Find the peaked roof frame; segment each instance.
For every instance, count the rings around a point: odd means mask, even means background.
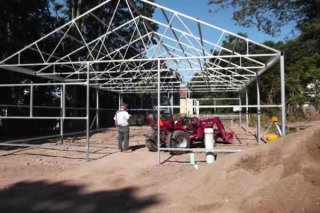
[[[105,0],[100,4],[20,50],[0,62],[0,69],[23,73],[51,80],[43,83],[17,84],[0,84],[0,87],[23,86],[30,87],[30,93],[29,116],[4,115],[0,119],[60,119],[60,134],[62,141],[64,136],[63,119],[77,120],[81,119],[86,121],[86,159],[89,160],[90,104],[89,100],[90,88],[97,88],[96,101],[97,99],[96,120],[97,128],[99,128],[99,95],[98,90],[102,90],[119,93],[119,106],[122,93],[157,93],[157,113],[160,118],[160,109],[169,106],[161,106],[160,93],[179,92],[184,89],[190,90],[194,92],[240,92],[244,88],[246,95],[246,105],[241,104],[241,99],[239,94],[239,107],[246,108],[246,124],[248,129],[248,107],[257,108],[257,140],[260,144],[260,110],[264,107],[272,107],[281,108],[281,121],[282,137],[285,133],[285,122],[286,118],[285,107],[285,69],[283,52],[274,49],[223,29],[147,0],[136,0],[137,2],[151,6],[156,10],[152,18],[146,16],[138,10],[133,0]],[[248,98],[247,85],[251,83],[278,61],[280,61],[280,75],[281,105],[260,105],[260,97],[259,82],[257,79],[257,105],[248,105]],[[50,117],[33,115],[33,86],[50,86],[52,85],[60,87],[60,116]],[[66,103],[65,98],[67,85],[81,85],[86,86],[86,115],[81,117],[71,117],[66,115]],[[101,26],[104,32],[93,38],[87,38],[85,30],[78,24],[90,19],[94,20],[94,25]],[[125,3],[127,10],[131,17],[129,20],[125,20],[117,26],[113,25],[120,3]],[[117,2],[110,18],[107,22],[98,17],[97,13],[104,14],[102,9],[112,2]],[[122,34],[121,29],[129,30],[129,40]],[[168,148],[160,148],[158,143],[158,160],[160,164],[160,150],[168,150]],[[0,143],[0,146],[18,146],[14,143]],[[233,106],[201,106],[201,108],[216,107],[224,108]],[[30,144],[19,144],[19,146],[30,146]],[[160,132],[158,131],[158,140],[160,139]],[[155,31],[153,26],[158,26]],[[224,152],[229,150],[220,150]]]
[[[157,93],[160,85],[160,92],[178,91],[183,87],[195,92],[236,92],[241,90],[280,59],[281,52],[269,47],[223,29],[147,0],[140,0],[141,4],[146,4],[154,8],[157,16],[150,18],[139,11],[132,0],[106,0],[100,4],[20,50],[0,62],[0,68],[32,75],[61,82],[85,82],[89,79],[90,86],[103,90],[119,93]],[[80,28],[78,22],[83,21],[90,16],[106,30],[94,39],[88,39]],[[131,16],[130,20],[118,26],[113,26],[113,21],[117,15],[117,11],[121,1],[126,3],[127,9]],[[108,23],[104,23],[96,14],[112,1],[118,2]],[[125,43],[114,49],[109,48],[108,43],[113,36]],[[77,45],[70,51],[62,55],[60,50],[71,40]],[[133,28],[131,37],[128,42],[119,32],[124,28]],[[48,48],[52,38],[59,38],[59,42]],[[31,51],[34,55],[34,60],[30,61],[25,58]],[[231,39],[233,47],[227,47],[223,43]],[[136,50],[136,54],[128,57],[129,50]],[[158,25],[158,30],[154,31],[151,25]],[[143,47],[142,50],[135,47],[137,46]]]

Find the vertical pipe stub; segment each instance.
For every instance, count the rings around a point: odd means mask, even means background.
[[[213,128],[205,128],[204,131],[205,137],[204,139],[206,151],[206,162],[209,164],[213,163],[215,160],[214,152],[213,151],[215,142],[214,137],[214,132]]]
[[[196,164],[195,159],[195,154],[194,153],[190,153],[190,163],[191,165],[195,165]]]

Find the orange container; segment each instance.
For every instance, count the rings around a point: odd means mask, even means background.
[[[271,142],[276,140],[280,137],[278,135],[273,133],[270,133],[266,135],[266,140],[269,142]]]

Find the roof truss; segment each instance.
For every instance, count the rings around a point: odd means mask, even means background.
[[[206,92],[239,91],[272,64],[279,59],[281,52],[210,24],[146,0],[140,0],[141,3],[154,7],[155,11],[153,18],[149,18],[139,11],[132,0],[107,0],[22,49],[0,62],[0,68],[39,76],[49,79],[66,82],[90,81],[90,86],[109,91],[120,93],[136,93],[157,92],[159,84],[161,92],[170,91],[178,91],[182,86],[198,92]],[[88,38],[86,31],[79,26],[80,21],[84,22],[90,18],[99,27],[104,30],[94,38]],[[125,2],[130,19],[116,26],[114,20],[117,19],[120,2]],[[103,20],[97,15],[103,13],[103,9],[111,6],[111,2],[117,2],[115,7],[111,8],[112,16],[107,20]],[[131,36],[129,40],[122,34],[124,29],[130,29]],[[233,40],[233,47],[227,47],[223,43],[228,40]],[[158,26],[158,30],[152,30],[154,25]],[[107,44],[114,43],[119,42],[119,46]],[[29,55],[34,55],[31,61]]]

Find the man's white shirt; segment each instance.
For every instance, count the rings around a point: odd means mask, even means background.
[[[129,125],[128,121],[131,115],[126,111],[124,110],[120,110],[122,111],[118,111],[114,117],[114,121],[115,120],[117,125],[120,126],[127,126]]]

